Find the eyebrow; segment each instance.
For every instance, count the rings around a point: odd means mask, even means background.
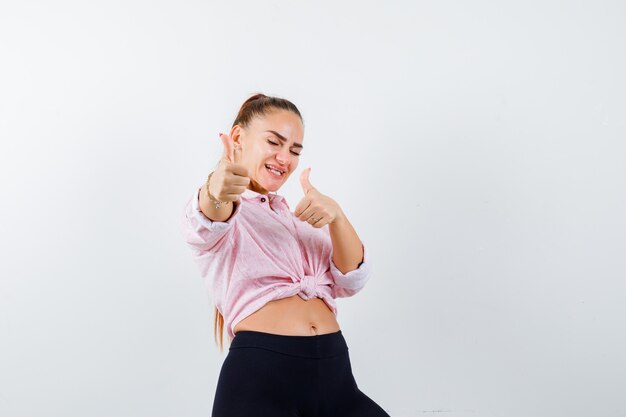
[[[277,132],[272,130],[266,130],[266,132],[269,132],[273,134],[278,137],[282,142],[287,141],[287,138],[286,138]],[[302,144],[294,142],[293,146],[298,148],[303,149],[303,148]]]

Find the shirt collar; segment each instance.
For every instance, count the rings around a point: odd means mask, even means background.
[[[259,193],[250,189],[246,189],[241,195],[243,199],[248,200],[259,202],[262,197],[269,198],[270,203],[274,204],[277,202],[283,204],[288,210],[290,209],[284,196],[278,194],[272,193],[265,194]]]

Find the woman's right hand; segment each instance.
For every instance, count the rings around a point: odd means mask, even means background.
[[[241,151],[229,135],[220,133],[220,137],[224,146],[224,150],[218,166],[211,176],[209,184],[209,191],[214,198],[221,202],[231,201],[232,202],[240,202],[240,196],[247,188],[250,181],[247,168],[241,164]]]

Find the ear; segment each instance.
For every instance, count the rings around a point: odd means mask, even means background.
[[[243,148],[242,147],[243,136],[242,135],[243,131],[239,125],[235,125],[231,130],[230,137],[231,137],[233,141],[233,145],[239,149]]]

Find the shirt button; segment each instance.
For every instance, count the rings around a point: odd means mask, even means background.
[[[263,196],[261,199],[261,202],[265,202],[266,200],[265,196],[264,198]]]

